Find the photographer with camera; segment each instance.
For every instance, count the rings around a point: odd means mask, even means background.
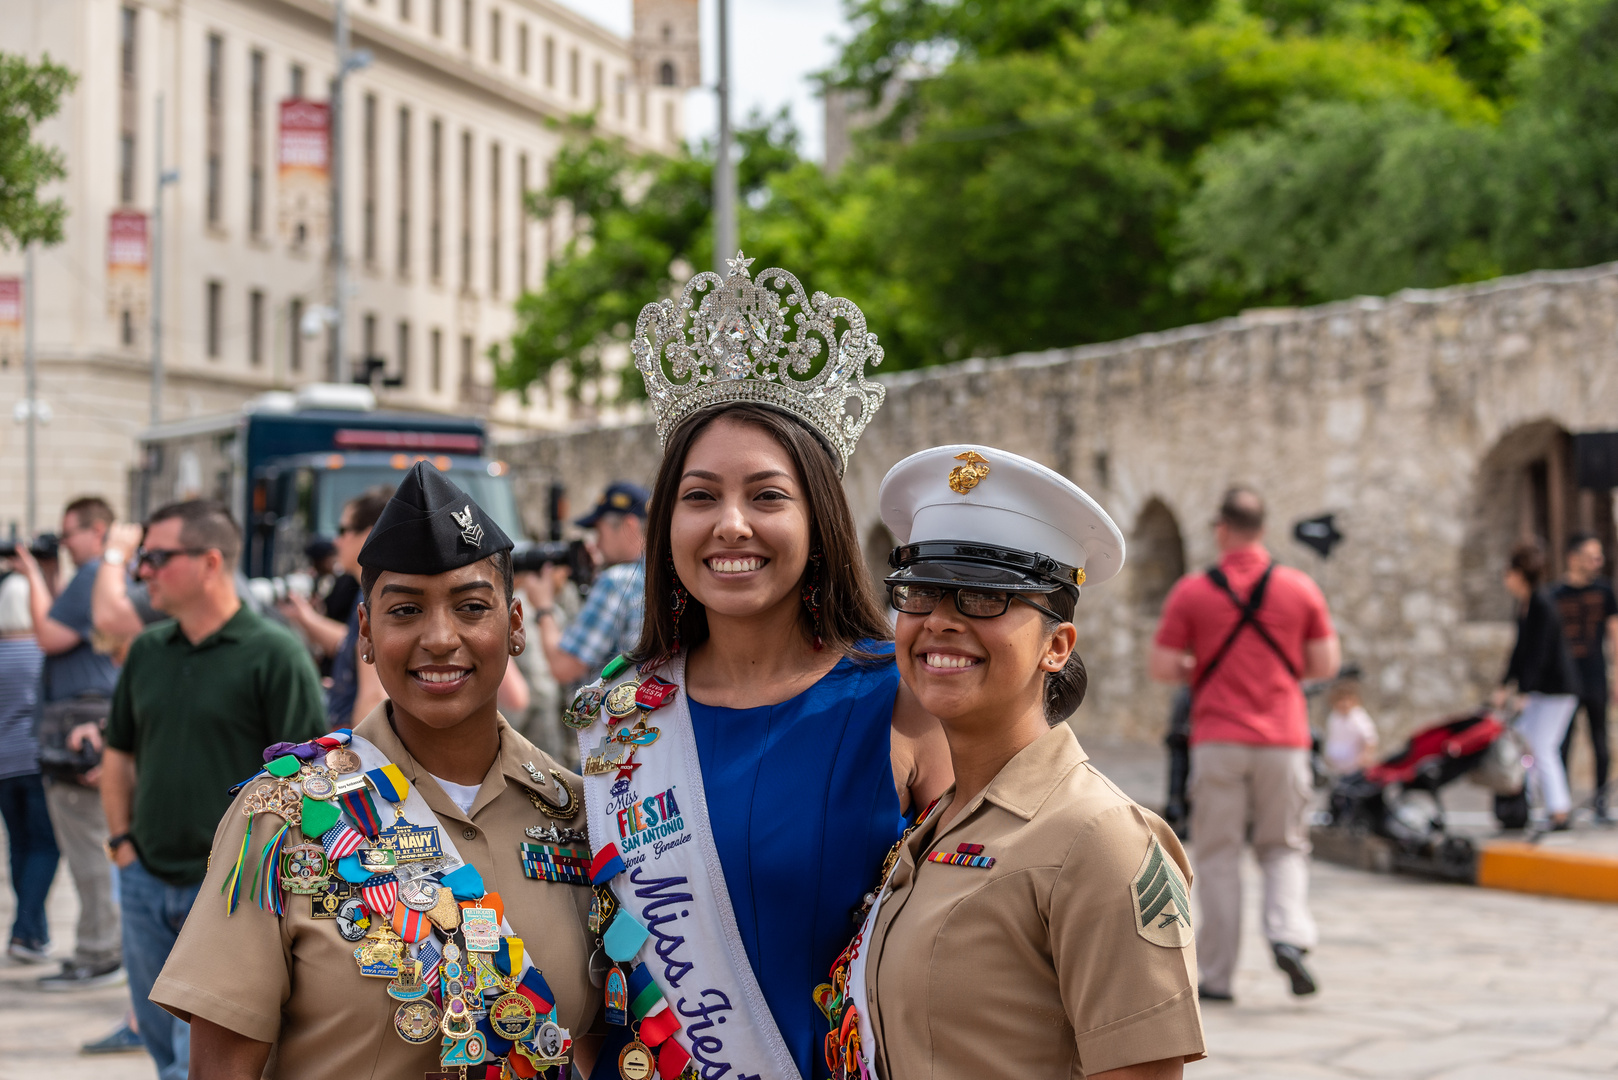
[[[45,657],[41,686],[38,734],[40,760],[49,811],[59,847],[68,860],[80,903],[74,954],[57,973],[39,981],[44,990],[68,990],[108,984],[121,978],[122,958],[119,910],[114,898],[111,869],[103,851],[109,832],[98,793],[103,733],[119,671],[113,659],[93,646],[92,591],[114,515],[107,501],[93,495],[74,500],[64,509],[60,541],[77,567],[71,582],[56,597],[32,552],[19,546],[12,560],[28,581],[34,636]]]
[[[533,605],[531,617],[553,677],[562,685],[575,684],[593,676],[615,655],[632,651],[639,639],[644,616],[645,594],[644,552],[647,491],[635,484],[619,481],[609,486],[592,512],[574,523],[580,527],[596,531],[596,546],[604,568],[592,586],[583,607],[564,633],[554,616],[559,573],[574,574],[562,565],[549,565],[540,571],[520,574],[518,583]]]

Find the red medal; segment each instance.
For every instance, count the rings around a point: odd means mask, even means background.
[[[653,676],[642,682],[635,695],[635,703],[640,707],[647,710],[655,710],[666,704],[678,690],[678,685]]]

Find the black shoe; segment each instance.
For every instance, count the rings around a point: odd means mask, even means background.
[[[80,990],[122,984],[127,980],[120,959],[93,963],[81,963],[69,960],[63,962],[62,969],[58,974],[44,977],[37,981],[41,990],[49,992],[60,992]]]
[[[121,1023],[118,1028],[103,1038],[81,1045],[80,1052],[87,1055],[99,1055],[123,1053],[144,1052],[144,1046],[138,1034],[126,1023]]]
[[[1276,964],[1291,979],[1291,992],[1296,996],[1303,996],[1315,993],[1318,987],[1303,963],[1304,950],[1293,945],[1275,942],[1272,946]]]
[[[1610,826],[1614,824],[1615,820],[1609,813],[1608,808],[1604,805],[1599,804],[1594,807],[1593,816],[1593,823],[1599,826]]]
[[[1216,992],[1199,985],[1198,990],[1198,997],[1201,1002],[1231,1003],[1235,1001],[1232,993],[1226,992]]]

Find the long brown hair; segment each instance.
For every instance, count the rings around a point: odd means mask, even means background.
[[[672,515],[690,446],[709,425],[721,418],[758,427],[773,436],[790,455],[804,484],[810,533],[810,551],[822,555],[806,567],[804,584],[819,585],[821,616],[818,632],[825,648],[861,659],[871,656],[858,646],[861,641],[891,639],[891,631],[872,593],[848,503],[829,449],[803,424],[783,411],[753,403],[730,403],[703,410],[682,423],[669,437],[648,504],[645,619],[635,658],[639,661],[671,657],[676,640],[687,650],[709,638],[705,607],[692,596],[677,628],[670,603],[675,579],[670,538]],[[800,604],[800,620],[807,637],[816,633],[807,610]]]

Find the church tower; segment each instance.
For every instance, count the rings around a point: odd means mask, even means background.
[[[698,0],[634,0],[632,49],[637,82],[643,86],[661,86],[685,89],[701,85],[701,60]]]

